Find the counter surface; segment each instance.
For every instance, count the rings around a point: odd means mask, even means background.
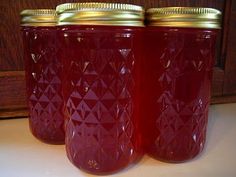
[[[186,177],[236,177],[236,104],[226,104],[224,105],[214,105],[210,107],[207,140],[204,151],[194,159],[188,162],[177,164],[171,164],[160,162],[145,155],[139,163],[112,176],[133,177]],[[86,173],[82,172],[72,165],[67,159],[63,145],[50,145],[42,143],[33,137],[29,131],[27,119],[9,119],[7,120],[0,120],[0,177],[76,177],[93,176]]]

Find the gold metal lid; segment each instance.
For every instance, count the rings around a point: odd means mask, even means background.
[[[121,26],[144,26],[144,9],[140,6],[128,4],[112,3],[104,3],[92,2],[90,3],[69,3],[58,5],[56,8],[56,12],[57,10],[59,20],[58,21],[58,25],[98,25]]]
[[[218,10],[211,8],[189,7],[167,7],[163,8],[154,8],[148,9],[146,13],[147,17],[148,25],[151,26],[176,27],[205,28],[216,29],[220,29],[221,27],[221,12]]]
[[[20,13],[21,19],[21,25],[24,26],[55,26],[57,22],[57,15],[55,10],[51,9],[26,9],[28,10],[24,10]]]

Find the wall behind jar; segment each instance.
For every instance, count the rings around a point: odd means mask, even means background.
[[[19,14],[23,9],[36,8],[54,8],[58,4],[68,2],[80,2],[75,0],[17,0],[1,0],[0,9],[0,89],[0,118],[13,117],[23,117],[27,116],[25,92],[24,67],[22,44],[20,28],[20,19]],[[223,12],[222,27],[221,33],[219,36],[217,46],[217,55],[214,69],[212,93],[212,103],[219,103],[232,102],[236,101],[236,33],[234,33],[234,29],[236,29],[236,23],[233,23],[236,18],[236,1],[230,0],[211,0],[207,1],[203,0],[184,0],[180,1],[174,0],[119,0],[121,1],[113,0],[106,0],[100,2],[114,2],[131,3],[144,6],[146,8],[154,7],[175,6],[213,7],[220,10]],[[94,2],[94,0],[87,0],[87,2]]]

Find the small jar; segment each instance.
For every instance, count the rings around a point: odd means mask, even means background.
[[[57,55],[58,51],[56,33],[56,26],[57,19],[55,10],[47,9],[36,9],[34,10],[25,10],[21,12],[21,27],[23,35],[24,54],[25,66],[26,87],[27,91],[27,99],[29,110],[29,118],[30,128],[34,136],[44,142],[52,144],[64,144],[64,133],[63,102],[61,88],[61,73],[62,65]]]
[[[205,144],[210,94],[213,65],[215,58],[215,48],[217,33],[220,26],[220,18],[221,14],[218,10],[209,8],[179,7],[169,7],[165,8],[153,8],[147,10],[147,27],[145,36],[146,40],[145,44],[146,48],[146,59],[143,63],[143,79],[144,84],[142,97],[143,103],[143,118],[144,143],[147,153],[157,159],[169,162],[179,162],[191,159],[201,152]]]
[[[63,64],[63,93],[65,104],[65,113],[66,149],[68,157],[73,164],[79,168],[90,173],[99,174],[105,174],[112,173],[123,168],[139,159],[142,155],[141,142],[141,133],[139,129],[139,102],[138,98],[139,80],[138,76],[139,72],[139,63],[143,51],[142,46],[142,37],[144,13],[142,7],[134,5],[113,3],[70,3],[57,6],[57,11],[59,15],[59,39],[62,46],[60,58],[62,58]]]

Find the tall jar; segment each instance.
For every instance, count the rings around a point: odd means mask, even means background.
[[[169,162],[182,162],[193,158],[202,151],[206,138],[206,134],[210,96],[211,84],[213,65],[215,58],[215,48],[217,33],[220,26],[220,18],[221,14],[218,10],[209,8],[177,7],[168,7],[166,8],[153,8],[147,10],[147,20],[148,26],[145,34],[146,42],[146,59],[143,63],[144,68],[143,73],[144,86],[142,89],[143,111],[142,116],[143,118],[144,144],[147,153],[157,159]]]
[[[27,95],[27,99],[29,110],[29,120],[30,128],[34,136],[44,142],[52,144],[64,144],[64,128],[63,107],[63,103],[61,89],[61,75],[62,65],[57,55],[58,50],[57,46],[56,29],[56,24],[57,20],[55,10],[47,9],[34,9],[30,10],[25,10],[21,12],[21,26],[23,37],[26,83]]]
[[[123,168],[139,159],[142,155],[141,142],[141,135],[139,127],[139,101],[138,97],[139,83],[139,65],[143,51],[142,46],[142,37],[144,13],[142,7],[134,5],[113,3],[70,3],[57,6],[57,11],[59,15],[59,40],[62,45],[60,58],[61,56],[64,68],[63,69],[63,93],[65,104],[65,118],[66,146],[67,156],[74,165],[81,169],[90,173],[99,174],[105,174],[112,173]]]

